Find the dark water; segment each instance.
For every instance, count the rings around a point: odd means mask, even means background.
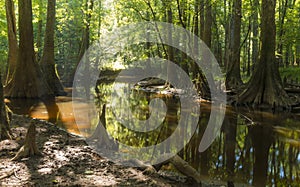
[[[182,150],[178,154],[192,166],[197,169],[206,180],[211,181],[219,181],[221,185],[231,181],[238,186],[246,186],[250,185],[259,186],[298,186],[300,182],[300,114],[285,113],[273,114],[268,112],[252,111],[245,109],[237,109],[230,107],[226,107],[226,115],[221,128],[221,132],[210,147],[205,152],[199,153],[198,148],[211,113],[211,107],[209,103],[201,102],[200,105],[201,111],[196,131],[192,138]],[[150,114],[149,103],[151,99],[159,98],[163,100],[166,105],[166,116],[159,127],[149,133],[142,133],[126,129],[121,123],[116,121],[116,117],[125,115],[126,120],[126,113],[122,113],[121,111],[111,110],[112,102],[110,90],[110,85],[100,85],[97,102],[99,109],[106,103],[106,113],[107,131],[116,139],[121,142],[130,146],[147,146],[159,143],[167,138],[174,132],[180,119],[179,117],[183,110],[180,102],[178,98],[169,93],[156,93],[143,90],[133,90],[130,94],[130,105],[126,105],[125,100],[120,99],[113,105],[118,105],[120,110],[126,111],[131,110],[132,112],[128,118],[134,117],[140,120],[145,120],[149,118]],[[91,133],[80,128],[90,128],[94,129],[97,119],[91,118],[89,113],[90,108],[86,103],[79,101],[73,103],[79,111],[81,119],[82,125],[77,126],[74,119],[72,102],[70,97],[58,97],[55,102],[44,103],[37,100],[11,100],[9,104],[14,112],[52,121],[71,132],[79,134],[86,131],[85,137]],[[187,121],[186,129],[188,132],[190,124]],[[119,92],[120,97],[125,93]],[[88,124],[92,121],[92,125]]]

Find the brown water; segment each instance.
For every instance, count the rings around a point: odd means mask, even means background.
[[[226,115],[222,126],[220,135],[216,138],[212,145],[203,153],[198,152],[199,144],[210,115],[210,104],[202,102],[198,127],[190,143],[178,154],[199,171],[204,178],[210,181],[218,181],[222,184],[232,181],[238,186],[240,185],[245,186],[251,185],[258,186],[298,186],[300,183],[300,115],[296,114],[284,113],[274,114],[266,112],[241,110],[230,107],[226,108]],[[72,101],[70,97],[57,97],[55,103],[46,103],[36,100],[12,100],[8,103],[14,112],[20,114],[27,114],[32,117],[51,121],[73,133],[80,134],[81,131],[76,124],[74,119]],[[103,91],[99,104],[100,107],[104,103],[108,103],[106,118],[108,131],[118,140],[129,145],[141,144],[146,145],[157,143],[158,138],[150,138],[141,133],[130,132],[124,133],[124,127],[116,124],[114,120],[114,114],[110,110],[108,93]],[[159,133],[162,140],[172,133],[178,122],[178,115],[180,112],[180,102],[175,98],[166,94],[154,94],[155,96],[163,99],[167,105],[168,109],[167,115],[164,121],[165,127],[156,132],[154,131],[152,135],[156,137]],[[130,108],[139,119],[146,119],[149,115],[149,100],[153,95],[152,93],[136,92],[132,95],[133,103]],[[80,125],[80,129],[89,127],[88,111],[90,110],[89,105],[79,101],[75,103],[77,108],[82,112],[81,118],[81,122],[87,125]],[[106,90],[103,86],[100,90]]]

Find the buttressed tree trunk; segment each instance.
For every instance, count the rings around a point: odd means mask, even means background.
[[[278,67],[275,63],[275,12],[276,0],[262,0],[262,4],[261,11],[262,9],[261,32],[261,47],[260,58],[259,62],[255,67],[255,71],[249,82],[247,87],[240,95],[238,99],[238,103],[242,104],[254,104],[255,106],[264,105],[270,106],[274,108],[277,107],[289,107],[291,104],[290,100],[282,85],[281,79],[279,73]]]
[[[62,85],[58,77],[57,72],[55,67],[54,50],[54,38],[55,18],[55,8],[56,0],[48,0],[47,15],[47,19],[45,35],[44,42],[44,48],[42,57],[40,63],[41,69],[42,67],[43,74],[49,86],[55,95],[64,95],[66,94]]]
[[[16,22],[15,13],[14,4],[13,0],[5,0],[6,16],[7,21],[8,39],[8,70],[7,72],[6,83],[10,81],[11,79],[16,66],[17,60],[18,50],[17,35]]]
[[[34,47],[33,36],[32,13],[32,4],[31,0],[18,0],[19,14],[19,51],[17,61],[16,68],[13,74],[11,81],[9,81],[5,88],[5,96],[12,98],[35,98],[53,95],[51,90],[46,82],[43,77],[40,69],[38,65],[35,61]]]

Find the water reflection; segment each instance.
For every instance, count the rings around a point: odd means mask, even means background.
[[[186,160],[204,176],[209,180],[221,180],[229,186],[234,184],[239,185],[249,185],[260,186],[273,185],[277,186],[284,185],[296,186],[300,181],[300,136],[299,119],[288,113],[274,114],[266,112],[254,111],[245,111],[239,110],[229,107],[226,110],[226,116],[221,130],[221,134],[205,152],[199,153],[198,151],[199,145],[210,116],[211,111],[211,107],[209,103],[201,103],[201,112],[197,129],[191,140],[178,155]],[[162,97],[168,107],[168,111],[164,123],[165,125],[160,136],[163,140],[168,137],[178,123],[178,117],[180,113],[180,102],[169,95],[163,95],[156,93],[143,90],[139,90],[133,98],[136,100],[136,104],[130,109],[138,111],[139,115],[144,117],[149,115],[149,111],[147,107],[151,98]],[[136,140],[131,142],[130,145],[140,145],[141,140],[147,142],[144,146],[155,140],[149,140],[154,134],[149,134],[145,137],[141,134],[135,134]],[[111,130],[118,138],[122,138],[126,141],[128,137],[132,137],[131,131],[127,132],[123,129],[119,131]],[[108,115],[109,123],[114,123],[114,117]],[[108,99],[102,102],[110,102]]]
[[[67,130],[72,133],[79,134],[79,131],[77,126],[73,115],[72,100],[70,97],[59,97],[55,98],[35,99],[15,99],[5,100],[10,109],[16,114],[23,115],[27,115],[31,117],[49,121]],[[83,109],[87,106],[82,103],[81,104]]]
[[[237,186],[242,185],[267,186],[297,186],[300,182],[300,123],[299,116],[288,114],[274,114],[265,112],[251,111],[239,111],[231,107],[226,108],[226,116],[222,126],[221,133],[210,147],[203,153],[198,152],[199,145],[210,116],[211,107],[209,103],[202,102],[200,107],[201,111],[198,124],[197,129],[191,140],[178,154],[187,161],[204,176],[207,180],[214,181],[222,181],[230,185],[234,184]],[[170,94],[162,94],[158,92],[144,90],[140,89],[132,90],[131,97],[132,101],[129,109],[132,110],[133,115],[139,119],[148,119],[150,114],[149,105],[150,100],[154,98],[161,98],[167,106],[166,116],[161,126],[149,133],[137,132],[130,130],[115,120],[115,113],[111,110],[110,99],[111,94],[109,90],[111,85],[103,84],[99,84],[98,89],[99,90],[97,103],[99,110],[106,106],[105,122],[107,130],[112,137],[131,146],[149,146],[163,141],[169,137],[177,126],[180,114],[180,102],[177,97],[174,97]],[[54,101],[44,102],[33,100],[12,100],[9,104],[14,112],[52,120],[63,124],[65,128],[72,132],[79,133],[72,114],[72,106],[70,98],[61,97]],[[84,117],[88,111],[88,105],[79,101],[76,105],[82,108],[83,123],[89,124],[89,120]],[[166,152],[172,147],[169,145],[161,148],[160,152]],[[184,130],[190,130],[188,122]],[[169,142],[169,144],[175,144],[179,142]],[[119,104],[122,105],[121,99]],[[48,113],[50,117],[47,118]]]

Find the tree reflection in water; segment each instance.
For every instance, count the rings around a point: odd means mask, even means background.
[[[261,186],[271,185],[296,186],[300,183],[300,124],[299,116],[288,114],[274,114],[265,112],[253,111],[239,111],[229,106],[226,110],[226,116],[220,134],[208,150],[202,153],[197,152],[204,131],[208,122],[211,108],[209,103],[201,103],[200,117],[198,127],[190,142],[177,154],[187,161],[204,176],[207,180],[214,181],[220,180],[229,185],[233,184]],[[148,105],[151,98],[159,97],[163,99],[168,107],[167,114],[162,126],[150,133],[138,133],[130,131],[124,131],[125,126],[114,124],[114,116],[109,108],[110,96],[109,88],[111,85],[102,84],[99,89],[101,98],[98,102],[99,106],[107,105],[107,111],[106,115],[108,131],[113,132],[114,138],[120,140],[127,140],[128,145],[152,145],[165,139],[173,132],[177,125],[180,112],[180,102],[176,97],[144,91],[136,91],[132,92],[132,98],[131,109],[136,116],[140,119],[147,119],[149,116],[149,109]],[[59,114],[64,112],[71,107],[62,107],[62,100],[57,103],[53,100],[44,101],[49,119],[54,122],[61,117],[60,121],[62,121],[65,128],[71,131],[79,132],[74,120],[69,120],[73,125],[67,124],[66,116]],[[11,100],[9,104],[14,112],[21,114],[29,114],[35,111],[35,113],[43,108],[37,107],[42,101],[28,100]],[[188,125],[182,130],[188,130]],[[165,149],[170,148],[168,145]],[[127,137],[135,137],[130,139]]]

